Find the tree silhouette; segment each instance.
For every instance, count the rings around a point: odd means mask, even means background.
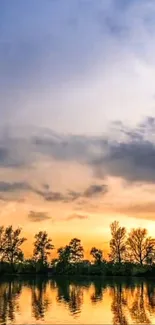
[[[48,255],[49,255],[51,251],[54,247],[52,244],[52,239],[49,238],[47,232],[45,231],[41,231],[35,235],[35,239],[34,246],[33,256],[36,261],[40,261],[42,265],[46,264],[47,262]]]
[[[130,258],[131,261],[136,262],[141,264],[141,265],[149,259],[147,258],[151,258],[153,255],[155,251],[155,239],[150,238],[152,237],[147,237],[147,230],[144,228],[138,228],[136,229],[132,229],[128,237],[127,242],[126,242]]]
[[[60,247],[57,251],[58,255],[58,259],[60,263],[61,262],[65,264],[69,263],[71,258],[71,249],[69,245],[64,246],[66,247]]]
[[[3,261],[4,255],[4,228],[2,225],[0,228],[0,261]]]
[[[81,244],[81,240],[76,238],[74,238],[70,241],[69,245],[70,253],[70,260],[72,263],[76,263],[81,261],[83,259],[84,255],[84,250]]]
[[[119,222],[115,221],[110,225],[111,231],[111,235],[112,237],[110,241],[110,249],[111,251],[109,256],[111,257],[109,258],[115,262],[121,263],[124,258],[125,254],[125,245],[126,231],[125,227],[121,227],[119,226]]]
[[[58,259],[57,259],[55,264],[56,272],[61,273],[65,272],[69,273],[68,272],[70,268],[71,258],[71,254],[70,247],[71,246],[67,245],[64,247],[60,247],[57,251],[58,255]]]
[[[90,253],[93,257],[96,264],[100,264],[103,260],[103,254],[102,250],[98,249],[95,247],[93,247],[90,252]]]
[[[21,245],[23,244],[26,239],[27,238],[21,237],[20,238],[21,232],[21,228],[18,228],[14,230],[12,226],[8,226],[5,230],[3,236],[3,257],[5,260],[5,261],[9,262],[13,269],[13,265],[18,262],[23,260],[23,253],[21,249]]]

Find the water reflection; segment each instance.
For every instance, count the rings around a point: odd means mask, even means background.
[[[60,278],[62,279],[53,280],[40,278],[24,280],[0,281],[0,324],[5,324],[12,323],[16,324],[22,323],[24,313],[29,310],[28,318],[25,323],[30,324],[36,321],[42,324],[48,324],[53,321],[55,323],[63,323],[63,317],[65,317],[65,322],[69,324],[76,322],[77,317],[79,324],[98,323],[104,324],[103,318],[104,310],[107,314],[107,321],[105,318],[105,323],[118,325],[136,324],[146,324],[155,323],[155,286],[154,282],[140,280],[136,281],[130,280],[108,279],[91,281],[91,280],[78,281]],[[97,310],[97,319],[96,321],[95,310]]]
[[[57,281],[57,301],[60,303],[64,303],[67,305],[68,305],[69,312],[75,316],[78,316],[79,312],[80,314],[82,303],[83,305],[83,291],[82,286],[81,286],[78,284],[70,282],[67,279],[66,281],[62,280],[61,281]]]
[[[93,303],[97,303],[97,302],[102,300],[103,298],[103,292],[105,287],[103,281],[99,280],[101,281],[97,280],[99,281],[95,281],[93,285],[94,287],[93,293],[91,294],[90,298],[92,302]]]
[[[126,325],[128,324],[127,317],[125,314],[125,309],[127,305],[127,299],[126,294],[125,296],[126,291],[122,289],[122,284],[118,284],[117,286],[113,286],[110,291],[112,298],[111,309],[113,316],[113,324],[117,324]]]
[[[146,306],[147,293],[145,292],[146,288],[142,282],[135,290],[133,294],[133,301],[131,305],[130,311],[132,319],[135,323],[140,324],[150,324],[151,321],[150,320],[148,315],[147,314],[147,304]]]
[[[18,298],[19,298],[21,291],[21,287],[22,289],[21,283],[14,281],[8,281],[10,282],[6,282],[0,283],[0,323],[2,324],[6,324],[7,320],[9,320],[13,323],[15,319],[15,315],[19,308]]]
[[[155,286],[154,286],[150,283],[148,283],[147,286],[147,298],[148,298],[147,302],[147,306],[148,310],[151,315],[154,314],[155,314]]]
[[[40,320],[38,319],[44,320],[45,313],[47,312],[49,304],[49,300],[47,294],[46,295],[47,285],[47,280],[37,279],[31,285],[32,303],[32,313],[36,320]]]

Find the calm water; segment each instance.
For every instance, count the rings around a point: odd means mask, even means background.
[[[148,324],[155,323],[155,282],[151,281],[135,280],[114,279],[98,280],[91,281],[87,280],[80,280],[80,281],[61,279],[57,280],[47,280],[40,278],[35,278],[37,279],[4,281],[0,281],[0,324],[122,324]]]

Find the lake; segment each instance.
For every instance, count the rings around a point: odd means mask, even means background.
[[[147,281],[140,279],[109,278],[101,279],[102,278],[92,280],[86,279],[75,280],[75,279],[60,278],[55,280],[51,279],[45,279],[40,277],[25,279],[0,280],[0,324],[122,324],[155,324],[155,281],[151,280]]]

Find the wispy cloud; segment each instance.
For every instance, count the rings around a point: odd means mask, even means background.
[[[28,215],[28,219],[32,222],[41,222],[51,219],[49,216],[46,212],[42,212],[30,211]]]
[[[39,195],[45,199],[46,201],[50,201],[57,202],[61,201],[63,202],[67,200],[67,196],[60,192],[49,191],[45,190],[34,189],[33,192]]]
[[[106,185],[91,185],[91,186],[87,188],[84,192],[82,196],[88,198],[90,198],[98,195],[105,194],[108,192],[108,186]]]
[[[88,216],[78,214],[74,214],[72,215],[71,215],[66,218],[65,217],[65,221],[66,221],[77,220],[75,219],[80,220],[84,220],[88,219]]]
[[[24,182],[12,182],[12,183],[0,181],[0,192],[7,192],[22,191],[32,190],[32,188],[28,183]]]
[[[153,220],[154,222],[155,218],[155,204],[153,201],[150,201],[146,202],[139,202],[131,204],[127,204],[125,205],[122,201],[122,205],[118,207],[116,204],[113,208],[111,208],[111,211],[117,212],[127,216],[136,218],[140,219]],[[138,199],[137,200],[138,202]]]
[[[48,188],[49,189],[41,190],[33,189],[34,192],[39,195],[43,197],[46,201],[50,201],[57,202],[59,201],[68,203],[69,202],[73,202],[76,200],[83,198],[83,199],[92,198],[99,196],[104,195],[108,192],[108,186],[106,185],[99,185],[95,184],[86,188],[84,191],[78,192],[71,190],[64,194],[60,192],[56,192],[52,191]]]

